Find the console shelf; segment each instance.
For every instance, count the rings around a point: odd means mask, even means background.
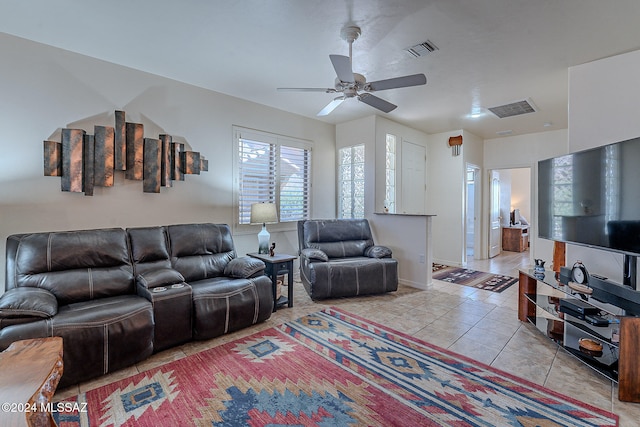
[[[571,314],[561,311],[559,302],[563,299],[584,299],[567,286],[557,281],[553,271],[538,272],[521,269],[519,275],[519,295],[518,314],[519,320],[533,324],[540,332],[597,372],[618,383],[619,399],[623,401],[640,402],[640,362],[637,356],[640,352],[640,318],[626,315],[625,311],[619,307],[587,297],[586,303],[598,309],[599,315],[610,321],[607,325],[597,326],[588,322],[578,313]],[[599,343],[603,348],[598,351],[590,351],[580,345],[580,339],[587,339]]]

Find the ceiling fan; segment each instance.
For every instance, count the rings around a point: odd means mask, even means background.
[[[371,82],[367,82],[365,77],[361,74],[352,72],[352,44],[361,35],[361,29],[356,26],[347,26],[342,30],[341,35],[349,44],[349,56],[337,55],[329,55],[331,61],[337,76],[334,88],[277,88],[278,91],[320,92],[331,93],[341,93],[342,95],[333,100],[319,112],[316,116],[326,116],[341,104],[344,100],[355,97],[360,101],[386,113],[394,110],[397,106],[370,93],[376,91],[422,85],[426,84],[426,76],[421,73]]]

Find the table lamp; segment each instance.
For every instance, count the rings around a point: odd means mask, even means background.
[[[272,203],[255,203],[251,205],[251,209],[250,224],[258,224],[262,223],[262,229],[258,234],[259,254],[269,254],[269,246],[270,234],[266,228],[266,223],[277,223],[278,219],[276,205]]]

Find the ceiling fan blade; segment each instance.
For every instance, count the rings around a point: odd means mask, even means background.
[[[333,100],[318,113],[317,116],[325,116],[329,114],[336,108],[344,101],[344,97],[338,97]]]
[[[425,74],[415,74],[406,76],[371,82],[367,83],[364,89],[368,91],[377,91],[398,88],[422,85],[426,84],[427,80]]]
[[[343,82],[353,83],[355,81],[352,69],[351,59],[349,57],[341,55],[329,55],[332,63],[337,75],[338,79]]]
[[[397,106],[387,101],[368,93],[365,93],[358,96],[358,100],[373,107],[382,111],[388,113],[398,107]]]
[[[278,88],[275,90],[282,92],[314,92],[333,93],[337,93],[336,89],[332,88]]]

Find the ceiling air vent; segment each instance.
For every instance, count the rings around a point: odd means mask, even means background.
[[[526,99],[499,106],[494,107],[490,107],[487,109],[500,118],[504,118],[530,113],[538,111],[535,106],[530,99]]]
[[[430,53],[435,52],[433,51],[439,50],[437,46],[430,41],[428,40],[418,44],[411,47],[405,49],[409,54],[416,58],[425,56]]]

